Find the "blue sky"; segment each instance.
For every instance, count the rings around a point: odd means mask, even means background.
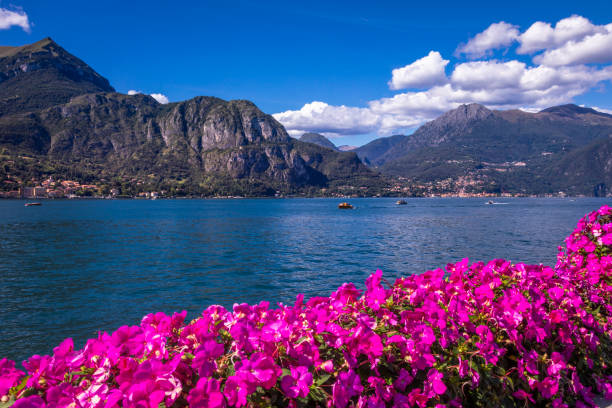
[[[436,1],[421,5],[406,2],[338,1],[334,2],[240,1],[117,1],[95,2],[77,1],[1,0],[0,45],[22,45],[49,36],[105,76],[119,92],[137,91],[164,94],[172,103],[200,95],[212,95],[227,99],[250,99],[267,113],[274,113],[294,136],[304,131],[324,132],[337,144],[360,145],[376,137],[405,132],[461,103],[480,102],[492,108],[520,108],[536,110],[550,104],[573,102],[611,110],[612,46],[602,51],[612,32],[612,8],[607,1],[520,1],[506,2],[480,1],[464,3]],[[556,27],[560,20],[579,31],[567,37]],[[524,35],[538,21],[540,30]],[[14,16],[27,16],[27,24]]]

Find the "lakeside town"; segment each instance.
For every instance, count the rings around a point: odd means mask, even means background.
[[[126,193],[121,187],[111,187],[107,184],[87,184],[74,180],[64,180],[50,176],[42,180],[30,180],[29,185],[23,185],[16,181],[8,179],[2,181],[5,188],[9,186],[9,191],[0,191],[0,199],[76,199],[83,198],[106,199],[118,198],[131,199],[184,198],[197,198],[199,195],[177,195],[165,190],[147,190],[141,181],[135,181],[135,185],[146,191]],[[367,187],[343,186],[338,186],[335,191],[323,188],[316,194],[283,194],[278,190],[273,197],[280,198],[312,196],[317,197],[346,198],[369,197],[417,197],[468,198],[519,197],[565,197],[569,195],[561,191],[557,193],[540,195],[500,192],[470,191],[469,186],[473,187],[474,183],[466,183],[464,179],[460,186],[451,186],[447,180],[435,185],[410,183],[405,179],[400,178],[379,193],[369,194]],[[235,195],[220,195],[208,196],[208,198],[242,198],[245,196]]]
[[[55,179],[50,177],[42,181],[32,180],[30,184],[35,184],[32,186],[22,186],[11,180],[4,180],[3,183],[8,184],[12,184],[14,188],[9,191],[0,191],[0,198],[12,198],[16,199],[23,198],[49,198],[53,199],[66,198],[70,199],[79,198],[112,198],[121,196],[119,188],[110,188],[106,185],[90,184],[81,184],[79,181]],[[160,193],[156,191],[139,192],[135,197],[146,198],[156,198],[160,196]],[[134,198],[132,197],[126,196],[126,198]]]

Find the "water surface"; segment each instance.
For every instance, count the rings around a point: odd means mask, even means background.
[[[211,303],[230,307],[233,303],[266,301],[291,303],[299,292],[307,296],[327,295],[345,281],[353,281],[361,288],[366,277],[379,267],[389,281],[399,276],[420,272],[468,257],[474,261],[504,258],[517,262],[554,264],[558,246],[583,214],[609,202],[604,199],[497,199],[505,205],[486,205],[484,199],[408,199],[408,205],[397,206],[394,199],[352,199],[355,210],[337,210],[339,199],[231,200],[46,200],[41,207],[25,207],[20,200],[0,200],[0,356],[20,361],[33,354],[47,354],[64,338],[73,337],[79,347],[100,330],[111,331],[124,324],[137,324],[144,314],[160,311],[169,313],[186,309],[192,318]]]

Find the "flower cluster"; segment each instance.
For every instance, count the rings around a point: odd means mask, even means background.
[[[379,270],[368,278],[363,292],[349,282],[327,297],[315,297],[306,302],[300,294],[293,306],[281,305],[272,310],[266,301],[256,305],[236,304],[230,312],[220,306],[209,306],[197,319],[185,324],[186,311],[170,316],[160,313],[145,316],[139,326],[123,326],[112,334],[102,333],[76,350],[71,339],[64,340],[50,356],[33,356],[23,363],[26,373],[16,368],[14,362],[0,359],[0,402],[3,406],[60,408],[65,407],[192,407],[203,408],[283,406],[292,407],[423,407],[524,406],[581,407],[592,406],[596,393],[612,400],[612,210],[607,205],[583,218],[560,251],[557,266],[515,264],[502,260],[469,264],[467,259],[437,270],[398,279],[392,286],[385,283]]]

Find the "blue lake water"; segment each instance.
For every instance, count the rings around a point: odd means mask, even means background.
[[[33,354],[47,354],[64,338],[73,337],[79,347],[100,330],[111,331],[124,324],[137,324],[145,314],[160,311],[169,313],[186,309],[192,318],[211,303],[230,307],[233,303],[266,301],[291,303],[299,292],[309,297],[329,294],[344,282],[351,281],[362,287],[366,277],[380,267],[389,281],[399,276],[426,271],[468,257],[473,261],[504,258],[517,262],[554,264],[558,246],[573,229],[578,219],[587,212],[609,203],[611,199],[497,199],[503,205],[485,205],[485,199],[408,199],[408,205],[397,206],[394,199],[351,199],[355,210],[338,210],[336,199],[223,200],[48,200],[40,207],[26,207],[20,200],[0,200],[0,356],[20,361]]]

